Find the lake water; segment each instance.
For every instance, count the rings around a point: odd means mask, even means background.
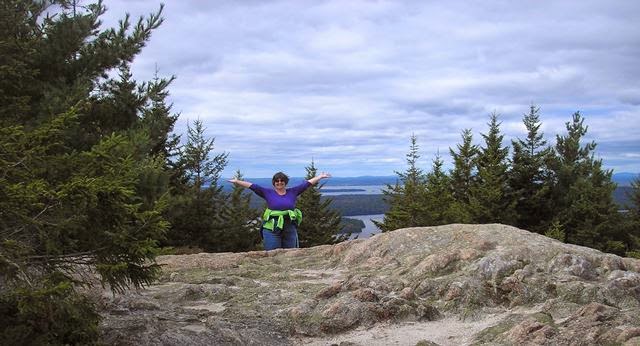
[[[351,195],[359,195],[382,194],[382,189],[386,187],[383,185],[359,185],[331,186],[326,185],[320,190],[323,195],[329,196],[342,195],[348,194]],[[355,190],[353,191],[333,191],[331,190]]]
[[[370,237],[381,232],[379,228],[371,220],[379,221],[383,221],[384,214],[375,214],[373,215],[366,215],[352,216],[348,216],[348,218],[361,220],[364,222],[365,228],[359,233],[353,233],[350,239],[365,239]]]
[[[382,194],[382,190],[387,186],[384,185],[326,185],[319,191],[326,196],[349,195],[363,195]],[[352,234],[351,239],[365,239],[370,237],[375,234],[382,232],[371,220],[379,221],[383,221],[384,214],[374,214],[372,215],[345,216],[348,218],[362,220],[365,226],[361,232]],[[350,190],[348,191],[339,191],[341,190]]]

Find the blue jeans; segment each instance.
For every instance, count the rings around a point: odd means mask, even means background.
[[[285,222],[282,231],[276,228],[272,231],[262,228],[263,244],[265,250],[271,250],[279,248],[299,248],[298,237],[296,225],[292,222]]]

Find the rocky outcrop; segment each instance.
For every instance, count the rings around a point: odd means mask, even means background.
[[[205,254],[159,257],[164,270],[162,280],[146,289],[113,296],[105,291],[99,300],[104,318],[102,325],[103,340],[108,344],[127,345],[269,345],[305,344],[381,345],[393,343],[406,345],[515,344],[555,345],[640,344],[640,261],[563,243],[543,236],[503,225],[448,225],[436,227],[409,228],[330,246],[264,252]]]

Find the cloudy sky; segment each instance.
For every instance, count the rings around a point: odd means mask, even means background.
[[[365,1],[337,0],[333,1],[165,0],[164,23],[153,35],[147,47],[133,64],[134,77],[140,81],[151,79],[157,67],[161,76],[177,76],[170,89],[174,110],[181,114],[175,132],[184,133],[188,122],[199,118],[206,124],[208,136],[215,137],[216,152],[229,152],[228,176],[238,169],[247,177],[268,177],[280,169],[294,176],[304,176],[304,167],[314,160],[318,168],[338,176],[389,175],[404,169],[411,133],[416,134],[422,155],[420,165],[427,170],[438,151],[450,168],[449,148],[459,143],[461,130],[470,128],[479,144],[491,111],[499,113],[506,144],[513,138],[526,136],[521,119],[532,103],[540,106],[543,132],[551,144],[563,132],[574,111],[581,111],[589,128],[588,139],[598,142],[596,155],[614,172],[640,172],[640,46],[640,1]],[[126,12],[135,17],[156,11],[160,1],[104,0],[108,10],[103,22],[112,27]]]

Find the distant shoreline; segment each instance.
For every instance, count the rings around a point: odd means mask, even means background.
[[[343,189],[335,188],[324,188],[320,189],[320,191],[325,193],[329,193],[348,192],[363,192],[367,190],[361,189],[357,189],[347,188]]]

